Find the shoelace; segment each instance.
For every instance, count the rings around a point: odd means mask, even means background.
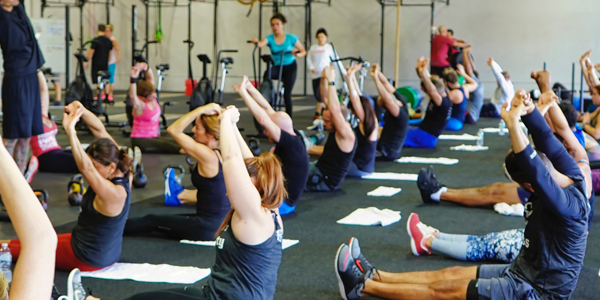
[[[76,299],[73,300],[85,299],[87,296],[87,295],[86,291],[81,282],[77,282],[79,283],[73,283],[74,290],[76,295],[80,297]],[[77,295],[78,294],[80,295]]]
[[[428,226],[425,224],[421,222],[416,225],[419,230],[423,233],[424,237],[425,238],[433,235],[434,232],[439,232],[439,230],[430,226]]]

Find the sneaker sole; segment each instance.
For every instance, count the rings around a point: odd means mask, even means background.
[[[142,163],[142,152],[140,148],[136,146],[134,148],[134,156],[137,163]]]
[[[346,292],[345,291],[344,284],[339,274],[338,265],[339,256],[344,244],[343,244],[338,248],[334,261],[334,267],[336,275],[338,282],[339,291],[342,298],[342,299],[347,300]]]
[[[69,283],[67,288],[68,290],[66,295],[74,295],[73,284],[72,286],[73,277],[75,274],[76,273],[72,271],[69,275],[68,277],[68,281],[67,282]],[[71,299],[71,297],[69,296],[68,298],[69,300],[73,300],[75,299]]]
[[[410,238],[411,245],[411,249],[414,255],[416,256],[420,256],[417,250],[415,241],[411,233],[410,226],[410,222],[414,214],[412,212],[407,221],[406,229]]]

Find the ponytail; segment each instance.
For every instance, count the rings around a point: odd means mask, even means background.
[[[86,150],[86,153],[92,158],[103,165],[107,166],[114,162],[117,166],[117,169],[124,173],[125,176],[128,175],[131,170],[132,166],[132,158],[130,158],[125,150],[119,149],[115,143],[111,139],[105,138],[100,138],[92,141]]]

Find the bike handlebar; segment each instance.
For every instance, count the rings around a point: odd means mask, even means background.
[[[236,49],[227,49],[225,50],[220,50],[220,52],[227,53],[236,53],[239,51]]]
[[[194,43],[194,42],[188,39],[186,40],[184,40],[183,43],[189,44],[190,48],[193,48],[195,44]]]

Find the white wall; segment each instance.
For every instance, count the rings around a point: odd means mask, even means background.
[[[436,24],[443,24],[454,30],[457,37],[463,38],[473,43],[473,53],[489,97],[495,86],[493,75],[485,63],[487,57],[492,56],[502,67],[510,72],[516,87],[530,89],[534,86],[529,77],[530,72],[541,68],[545,60],[553,76],[553,81],[561,81],[570,87],[571,77],[571,63],[576,61],[583,52],[599,45],[600,36],[596,31],[600,24],[594,13],[600,10],[600,1],[578,0],[504,0],[500,1],[480,0],[452,0],[450,6],[438,4],[435,12]],[[332,6],[313,4],[313,33],[320,27],[326,27],[341,56],[358,55],[373,62],[379,62],[380,5],[375,0],[332,0]],[[256,6],[250,18],[245,18],[248,8],[235,1],[219,1],[218,45],[220,49],[239,49],[239,53],[233,55],[235,62],[227,86],[230,91],[230,86],[244,74],[252,75],[251,46],[245,41],[258,35],[258,12]],[[187,74],[187,48],[182,42],[187,36],[187,7],[172,8],[166,7],[162,9],[162,28],[165,38],[161,45],[151,48],[150,58],[152,66],[162,62],[170,62],[171,70],[163,88],[167,91],[182,91]],[[428,7],[403,7],[401,20],[400,76],[401,84],[418,85],[414,68],[417,57],[429,54],[429,33],[430,11]],[[125,89],[128,83],[131,47],[131,5],[136,4],[138,8],[139,48],[142,44],[145,18],[142,1],[126,0],[117,0],[115,6],[111,8],[111,20],[115,26],[115,35],[120,42],[123,53],[122,62],[117,69],[117,89]],[[201,64],[195,56],[199,53],[207,53],[212,57],[213,3],[193,2],[192,7],[192,38],[196,44],[192,53],[192,58],[195,78],[201,77]],[[384,71],[388,77],[393,77],[394,64],[396,7],[387,7],[385,14],[386,18]],[[96,23],[106,21],[104,6],[89,4],[84,9],[84,36],[87,40],[95,31]],[[300,7],[290,7],[283,10],[288,18],[287,31],[298,35],[304,37],[304,9]],[[71,31],[75,40],[70,50],[74,51],[78,48],[79,28],[79,14],[77,9],[71,9]],[[36,17],[40,16],[39,0],[27,0],[29,15]],[[293,92],[302,93],[304,61],[299,63],[300,74]],[[64,8],[46,9],[45,16],[64,17]],[[150,32],[154,31],[157,18],[157,8],[150,11]],[[268,23],[271,8],[265,8],[263,33],[268,33],[270,29]],[[375,92],[369,79],[366,86],[370,93]],[[414,0],[409,3],[429,3],[429,0]],[[303,3],[303,0],[287,0],[292,3]],[[310,83],[307,89],[311,94]]]

